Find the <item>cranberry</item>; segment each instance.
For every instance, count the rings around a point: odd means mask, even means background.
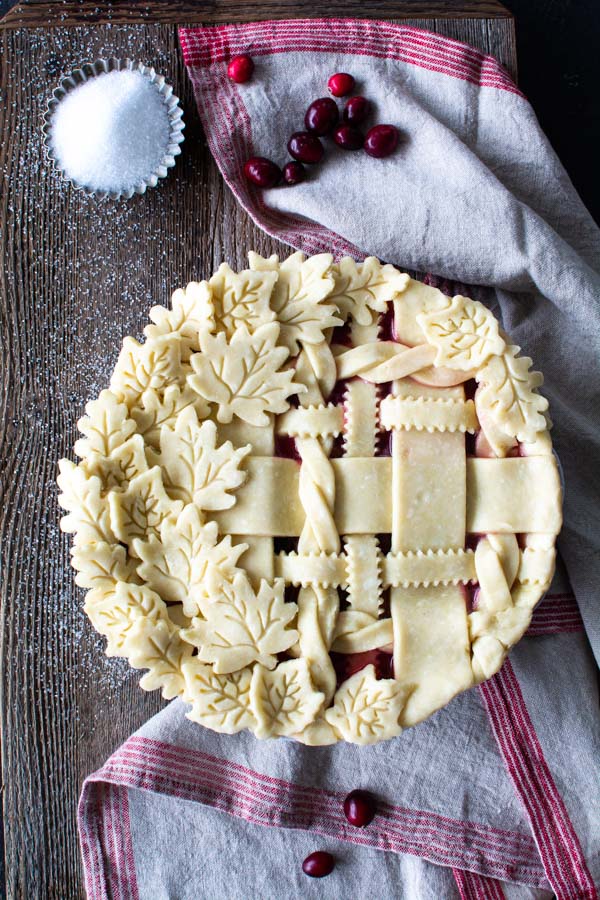
[[[318,163],[322,160],[324,153],[324,149],[318,137],[308,132],[295,132],[290,138],[288,144],[288,150],[293,157],[303,163],[312,164]]]
[[[328,83],[328,88],[331,94],[336,97],[346,96],[352,92],[355,86],[355,79],[349,73],[336,73],[329,78]]]
[[[354,790],[345,797],[343,806],[345,815],[349,823],[357,827],[363,827],[369,824],[374,818],[376,811],[376,802],[374,797],[368,792],[361,790]]]
[[[358,129],[351,125],[345,124],[337,128],[333,134],[333,139],[337,145],[344,149],[352,151],[362,149],[364,142],[364,138],[362,134]]]
[[[254,70],[254,63],[251,57],[247,54],[243,54],[235,57],[228,63],[227,73],[229,78],[236,83],[240,84],[245,83],[250,80]]]
[[[359,96],[350,97],[346,103],[343,115],[344,122],[354,125],[359,125],[366,119],[370,111],[370,103],[365,97]]]
[[[281,171],[277,165],[267,158],[261,157],[252,157],[244,164],[244,174],[247,180],[260,187],[265,188],[269,188],[274,186],[280,181],[281,175]]]
[[[399,134],[398,130],[395,126],[387,124],[383,124],[375,126],[369,130],[366,136],[364,147],[366,152],[371,156],[377,158],[381,158],[389,156],[396,149],[399,138]]]
[[[328,875],[334,870],[335,862],[334,857],[329,853],[325,851],[316,851],[306,857],[302,865],[303,872],[311,877],[320,878]]]
[[[306,175],[306,171],[301,163],[296,161],[285,164],[283,171],[283,181],[289,185],[294,185],[304,181]]]
[[[305,117],[305,126],[307,130],[318,135],[324,135],[330,133],[338,123],[339,119],[339,111],[337,105],[333,99],[327,97],[315,100],[308,108]]]

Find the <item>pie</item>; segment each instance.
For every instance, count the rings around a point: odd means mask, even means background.
[[[211,279],[174,292],[171,309],[153,307],[144,343],[125,337],[108,389],[87,405],[74,449],[81,462],[60,462],[62,529],[74,535],[72,558],[77,584],[88,590],[84,607],[95,628],[107,638],[107,654],[127,657],[134,668],[146,670],[140,685],[188,702],[192,721],[229,735],[247,728],[260,738],[288,736],[313,746],[344,740],[363,745],[394,737],[448,703],[453,696],[492,676],[527,628],[535,606],[549,586],[555,565],[555,540],[561,526],[561,485],[548,431],[547,402],[537,391],[543,380],[483,304],[463,296],[450,297],[370,257],[363,262],[295,253],[282,262],[250,253],[248,270],[236,273],[225,263]]]

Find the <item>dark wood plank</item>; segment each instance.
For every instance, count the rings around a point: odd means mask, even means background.
[[[75,814],[81,782],[136,728],[163,705],[159,696],[144,694],[137,686],[138,676],[122,661],[103,658],[102,645],[82,614],[82,591],[75,588],[69,564],[69,539],[59,533],[55,480],[57,459],[72,452],[76,421],[86,401],[107,384],[123,334],[140,335],[152,303],[164,303],[174,287],[212,272],[223,259],[242,267],[248,247],[265,254],[288,251],[254,228],[224,185],[206,148],[172,25],[4,30],[0,38],[0,134],[0,255],[0,428],[4,438],[0,467],[0,541],[3,573],[0,629],[3,791],[7,896],[14,898],[75,898],[83,895]],[[86,59],[116,54],[147,60],[172,80],[185,109],[186,133],[183,156],[160,188],[121,204],[97,203],[65,186],[44,164],[39,120],[58,75]],[[461,22],[445,18],[420,22],[437,31],[470,40],[484,51],[495,51],[509,68],[515,55],[508,23],[471,19]]]
[[[510,13],[496,0],[399,0],[377,0],[367,5],[359,0],[330,0],[325,4],[317,4],[311,0],[216,0],[201,0],[195,3],[183,0],[157,1],[135,0],[99,3],[89,2],[48,2],[31,0],[15,6],[0,23],[0,27],[30,27],[56,25],[64,27],[85,24],[99,24],[110,22],[114,24],[155,23],[214,23],[324,16],[356,16],[385,19],[394,17],[402,6],[402,15],[416,19],[446,18],[453,19],[463,17],[488,19],[511,17]]]

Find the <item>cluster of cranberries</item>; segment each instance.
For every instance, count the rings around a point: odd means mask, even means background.
[[[287,163],[282,170],[272,161],[264,157],[252,157],[244,164],[244,174],[248,180],[259,187],[270,188],[282,181],[291,186],[304,180],[306,173],[304,166],[320,163],[326,153],[321,138],[329,135],[337,145],[345,150],[354,151],[364,148],[365,152],[374,158],[382,158],[391,154],[397,146],[400,134],[394,125],[383,124],[374,126],[364,135],[361,129],[371,110],[371,105],[365,97],[358,95],[349,97],[343,110],[341,124],[338,105],[331,96],[314,100],[307,109],[304,122],[306,130],[293,132],[286,147],[294,160]],[[237,83],[245,83],[250,79],[254,70],[254,63],[249,55],[245,54],[231,60],[228,66],[228,77]],[[330,94],[337,99],[352,94],[355,87],[355,79],[348,73],[336,73],[329,78],[328,87]]]
[[[355,790],[346,796],[343,805],[344,813],[349,823],[356,827],[364,827],[371,823],[376,813],[376,805],[374,797],[367,791]],[[315,851],[306,857],[302,865],[303,872],[312,877],[320,878],[329,875],[335,867],[335,860],[331,853],[324,851]]]

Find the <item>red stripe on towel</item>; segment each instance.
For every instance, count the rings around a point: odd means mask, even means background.
[[[490,87],[521,95],[519,90],[496,59],[486,55],[468,45],[425,30],[386,22],[349,19],[311,19],[301,20],[252,23],[201,28],[181,28],[179,33],[185,62],[189,67],[204,67],[227,60],[236,53],[249,52],[256,56],[288,52],[317,52],[350,53],[378,58],[388,58],[470,82],[482,87]]]
[[[476,873],[453,869],[453,874],[460,894],[461,900],[504,900],[504,893],[498,881],[484,877]]]
[[[237,764],[200,752],[133,735],[109,760],[102,770],[89,778],[84,786],[80,808],[80,827],[83,844],[100,844],[100,848],[86,854],[86,885],[91,898],[104,897],[101,887],[111,869],[106,863],[106,843],[113,840],[112,854],[117,859],[122,895],[131,884],[123,858],[128,856],[127,845],[120,834],[114,837],[110,827],[100,827],[100,820],[106,815],[107,801],[104,793],[106,783],[118,786],[118,790],[139,789],[202,803],[252,823],[266,826],[304,829],[356,844],[401,853],[409,853],[450,868],[467,869],[493,879],[515,881],[534,887],[548,887],[533,839],[529,835],[493,828],[480,823],[459,821],[427,811],[412,810],[381,802],[375,822],[368,829],[358,830],[349,826],[343,814],[343,794],[300,785],[270,777]]]
[[[548,880],[559,900],[597,900],[597,894],[578,839],[561,796],[554,782],[531,720],[519,684],[508,659],[499,673],[479,687],[494,735],[515,789],[523,804],[535,838]]]

